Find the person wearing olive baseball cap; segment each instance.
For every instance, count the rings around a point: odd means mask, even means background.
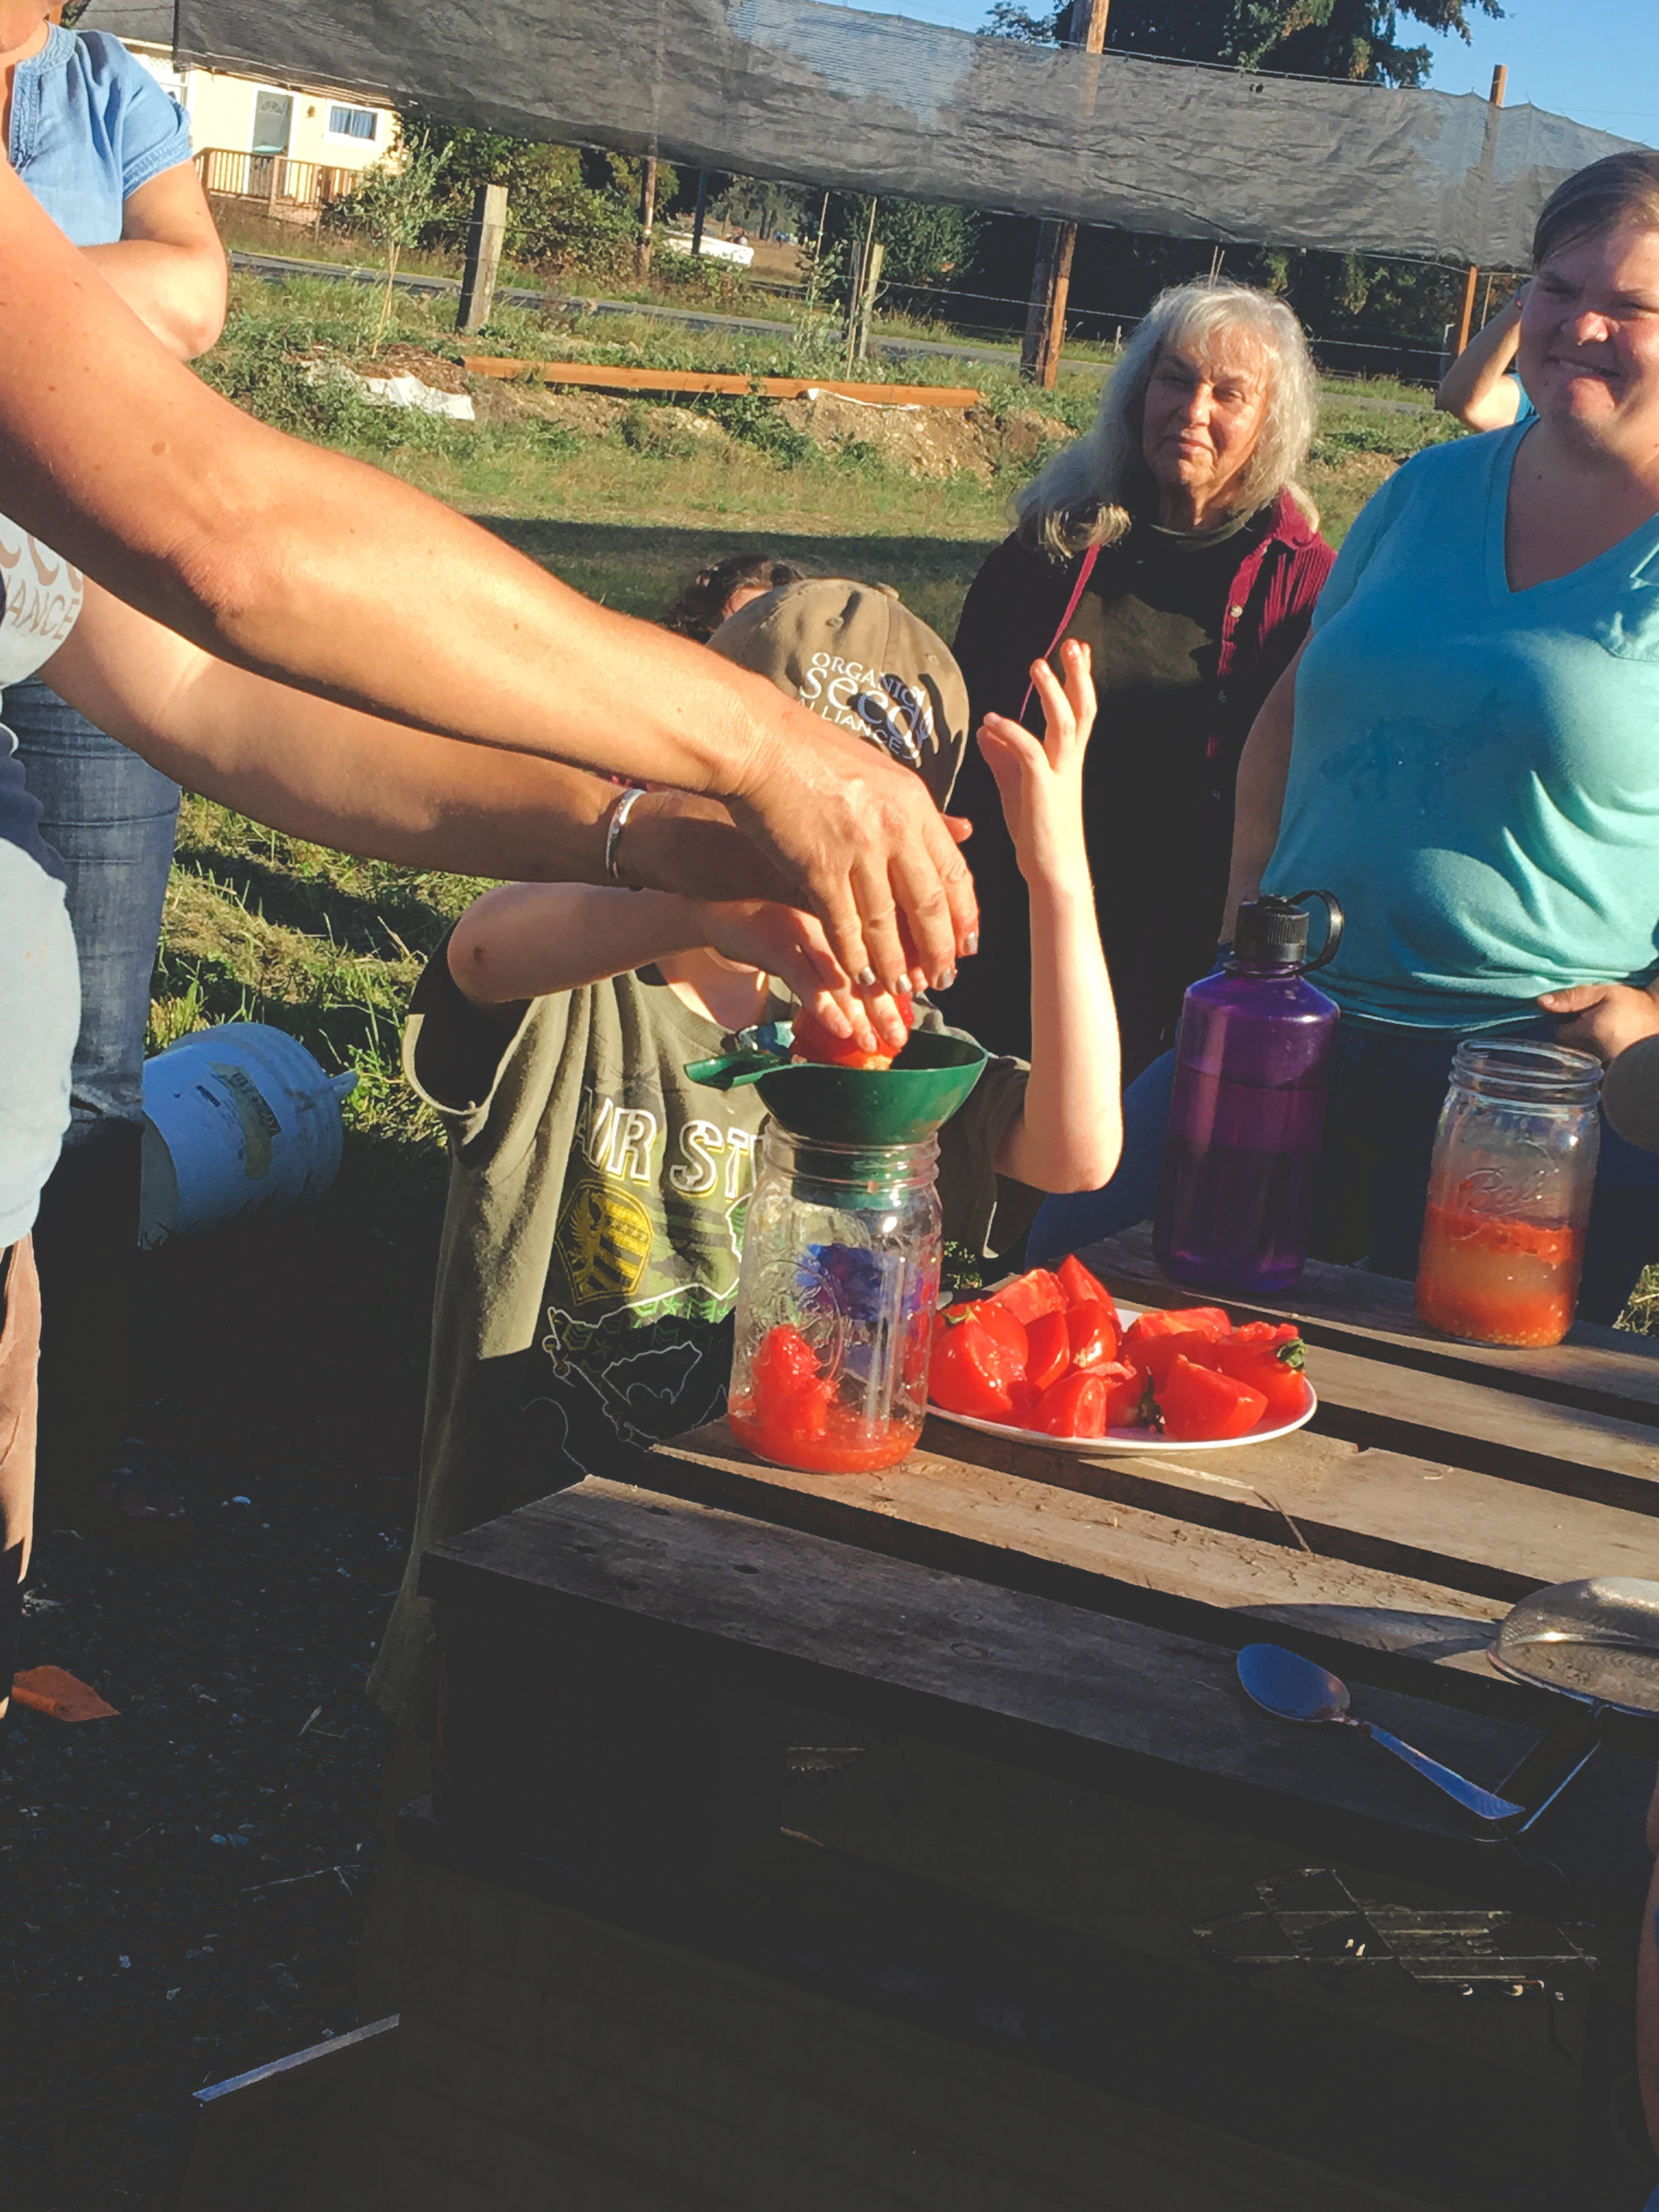
[[[941,812],[946,808],[966,747],[970,717],[967,685],[951,652],[936,633],[903,605],[893,587],[829,578],[796,582],[751,601],[726,620],[709,639],[711,650],[772,682],[823,719],[882,745],[895,759],[919,773]]]
[[[489,890],[466,911],[417,984],[405,1037],[406,1072],[452,1132],[453,1170],[437,1287],[415,1548],[370,1689],[399,1727],[424,1736],[432,1716],[430,1638],[415,1566],[428,1545],[595,1471],[624,1480],[636,1454],[723,1411],[744,1226],[763,1107],[752,1086],[719,1093],[691,1083],[684,1071],[753,1026],[811,1017],[831,1055],[879,1066],[902,1044],[911,1008],[855,998],[814,916],[756,899],[712,902],[624,886],[627,837],[612,841],[614,887],[526,883]],[[1097,1188],[1114,1170],[1121,1140],[1116,1026],[1083,842],[1081,763],[1095,709],[1086,647],[1063,648],[1063,679],[1039,662],[1033,676],[1048,720],[1046,741],[995,717],[981,732],[1032,899],[1032,1061],[994,1058],[939,1138],[939,1187],[946,1237],[994,1260],[1023,1236],[1044,1192]],[[945,644],[885,589],[837,580],[800,582],[753,601],[720,627],[711,647],[914,769],[943,808],[967,741],[967,690]],[[937,1011],[915,1006],[916,1025],[939,1026]]]

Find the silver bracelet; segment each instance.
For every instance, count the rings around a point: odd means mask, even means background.
[[[612,884],[620,884],[622,881],[617,865],[618,845],[623,829],[634,805],[644,794],[641,787],[635,786],[623,791],[612,804],[607,815],[604,858],[605,877]]]

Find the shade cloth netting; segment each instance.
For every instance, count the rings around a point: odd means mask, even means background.
[[[1201,239],[1399,255],[1505,268],[1526,266],[1536,212],[1563,177],[1628,143],[1527,106],[1498,111],[1478,97],[1239,72],[1195,64],[1036,46],[801,0],[176,0],[179,59],[352,90],[449,122],[555,143],[581,143],[757,176]]]

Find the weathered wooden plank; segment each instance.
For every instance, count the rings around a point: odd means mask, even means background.
[[[1478,1671],[1486,1708],[1530,1718],[1536,1701],[1488,1670],[1483,1656],[1507,1601],[1302,1549],[1291,1521],[1262,1492],[1229,1475],[1204,1476],[1206,1494],[1170,1501],[1162,1462],[1147,1458],[1103,1464],[1055,1452],[1012,1447],[933,1421],[918,1451],[880,1474],[848,1479],[785,1470],[750,1458],[720,1422],[657,1449],[650,1459],[653,1483],[676,1493],[933,1565],[1116,1613],[1130,1609],[1139,1591],[1243,1617],[1217,1632],[1242,1644],[1271,1621],[1295,1630],[1304,1649],[1315,1639]],[[1129,1496],[1137,1477],[1146,1474],[1172,1510],[1153,1510]],[[983,1444],[996,1458],[988,1465],[953,1455]],[[1177,1613],[1166,1625],[1194,1627]]]
[[[1649,1425],[1659,1425],[1659,1339],[1580,1322],[1558,1347],[1520,1348],[1480,1346],[1449,1339],[1417,1319],[1412,1284],[1355,1269],[1310,1261],[1299,1281],[1285,1293],[1223,1300],[1236,1315],[1298,1321],[1310,1343],[1358,1350],[1387,1364]],[[1166,1307],[1194,1303],[1205,1295],[1164,1276],[1152,1256],[1150,1228],[1142,1225],[1085,1249],[1082,1258],[1118,1295],[1142,1304]]]
[[[1264,1609],[1297,1619],[1310,1631],[1405,1652],[1426,1643],[1434,1656],[1450,1658],[1448,1620],[1490,1621],[1532,1589],[1595,1573],[1652,1574],[1659,1562],[1659,1530],[1648,1516],[1544,1493],[1459,1468],[1353,1446],[1305,1431],[1276,1443],[1190,1456],[1112,1452],[1082,1455],[991,1437],[933,1419],[921,1448],[897,1468],[860,1478],[801,1475],[753,1460],[719,1423],[658,1450],[652,1465],[681,1457],[707,1471],[695,1495],[774,1518],[768,1494],[818,1500],[820,1516],[795,1522],[868,1543],[882,1523],[897,1521],[988,1545],[1004,1561],[933,1560],[1009,1581],[1006,1562],[1023,1553],[1211,1605]]]
[[[537,1638],[551,1638],[560,1656],[580,1649],[599,1682],[613,1651],[656,1680],[701,1676],[738,1692],[861,1711],[886,1725],[1136,1794],[1216,1805],[1215,1817],[1361,1859],[1375,1854],[1458,1886],[1504,1863],[1456,1808],[1358,1737],[1282,1726],[1249,1705],[1234,1680],[1231,1650],[684,1502],[592,1480],[434,1548],[423,1563],[422,1588],[484,1640],[516,1638],[514,1664],[525,1665]],[[1365,1715],[1489,1786],[1534,1746],[1534,1731],[1382,1688],[1366,1689]],[[1551,1857],[1589,1884],[1622,1874],[1624,1827],[1637,1834],[1650,1771],[1641,1761],[1601,1759],[1550,1840]],[[1505,1869],[1525,1887],[1533,1877],[1519,1864]]]
[[[463,358],[465,371],[502,380],[532,380],[605,390],[668,392],[684,395],[754,395],[792,400],[819,391],[866,404],[905,408],[928,406],[963,412],[980,404],[983,396],[976,388],[878,384],[714,372],[672,371],[643,367],[615,367],[602,364],[476,356]]]

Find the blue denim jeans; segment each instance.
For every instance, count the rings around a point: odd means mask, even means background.
[[[1460,1033],[1362,1028],[1345,1024],[1338,1029],[1311,1243],[1313,1256],[1346,1263],[1368,1255],[1373,1272],[1398,1278],[1414,1278],[1435,1131]],[[1034,1266],[1152,1218],[1156,1207],[1176,1063],[1171,1052],[1146,1069],[1124,1097],[1125,1149],[1117,1175],[1097,1192],[1051,1198],[1042,1206],[1030,1235],[1027,1255]],[[1659,1156],[1629,1145],[1604,1120],[1578,1309],[1584,1320],[1610,1323],[1617,1318],[1644,1266],[1659,1257]],[[1546,1022],[1529,1033],[1552,1036],[1554,1025]]]
[[[42,1480],[112,1464],[130,1424],[134,1387],[132,1344],[143,1109],[143,1050],[154,967],[179,811],[179,787],[33,680],[7,690],[0,715],[15,733],[25,782],[42,807],[41,834],[62,857],[81,975],[82,1017],[71,1073],[71,1121],[61,1158],[44,1192],[34,1237],[43,1306],[40,1437]]]

